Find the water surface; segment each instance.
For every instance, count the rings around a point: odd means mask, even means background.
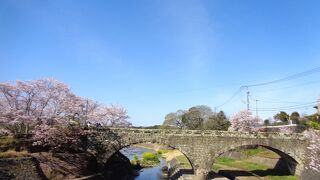
[[[161,180],[162,178],[162,166],[163,168],[166,164],[166,162],[165,160],[161,158],[160,161],[159,165],[149,168],[144,168],[139,171],[140,175],[135,178],[137,180]],[[156,152],[156,151],[140,147],[127,147],[129,148],[122,149],[120,152],[125,155],[128,159],[132,160],[136,154],[141,160],[141,158],[143,153],[146,152]]]

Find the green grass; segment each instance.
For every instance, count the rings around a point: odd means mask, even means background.
[[[309,126],[315,129],[320,130],[320,122],[314,121],[310,121],[309,124]]]
[[[149,152],[145,152],[144,154],[143,152],[142,159],[141,163],[142,167],[152,167],[156,165],[160,162],[159,158],[159,154],[157,153]]]
[[[160,162],[159,159],[159,155],[157,153],[149,152],[145,152],[144,154],[143,152],[142,159],[144,161],[151,161]]]
[[[23,157],[27,157],[29,154],[26,150],[18,152],[14,150],[7,150],[9,151],[1,152],[0,153],[0,158],[10,158]]]
[[[215,164],[220,165],[218,164],[222,165],[236,168],[243,169],[248,171],[261,170],[266,170],[270,168],[270,167],[265,165],[251,162],[249,162],[242,160],[235,160],[228,157],[219,157],[221,158],[217,158],[217,161],[216,159]]]
[[[266,151],[263,151],[257,154],[257,156],[268,158],[275,159],[280,158],[280,156],[274,152],[269,150],[264,150]]]
[[[221,164],[229,166],[230,165],[236,161],[236,160],[233,159],[228,157],[221,157],[217,158],[215,162]]]
[[[159,157],[160,155],[157,153],[150,152],[146,152],[144,153],[143,154],[141,159],[140,159],[135,155],[133,160],[130,161],[133,166],[135,166],[139,164],[140,165],[143,167],[152,167],[156,165],[160,162]]]
[[[214,172],[218,172],[219,170],[224,169],[223,166],[227,166],[231,168],[235,168],[244,170],[250,172],[257,170],[266,170],[270,169],[270,167],[263,164],[261,164],[245,161],[247,160],[235,160],[231,158],[227,157],[218,157],[212,167],[212,169]],[[270,175],[266,177],[270,180],[297,180],[299,179],[295,176],[277,176]],[[259,154],[264,151],[257,150],[259,151],[252,151],[249,153],[254,154]]]
[[[134,155],[133,161],[132,159],[130,162],[133,166],[139,165],[137,164],[140,164],[140,161],[137,155]]]
[[[238,168],[240,168],[245,169],[249,171],[260,170],[266,170],[270,168],[271,167],[261,164],[255,163],[243,161],[239,161],[235,163],[235,167]]]
[[[256,156],[264,157],[269,158],[279,158],[279,155],[274,152],[269,150],[262,147],[257,147],[259,148],[249,149],[242,150],[242,151],[247,157]]]
[[[17,141],[14,137],[10,136],[0,136],[0,146],[4,146],[9,145],[15,142],[17,142]]]
[[[254,149],[248,149],[244,150],[244,153],[248,156],[253,156],[257,155],[265,150],[261,148],[256,148]]]
[[[167,153],[173,150],[158,150],[157,153],[161,155],[162,154],[163,154]]]
[[[181,156],[177,156],[176,158],[179,163],[182,167],[183,168],[187,169],[191,169],[192,167],[190,164],[189,160],[183,155],[179,155]]]
[[[270,180],[297,180],[299,179],[295,176],[268,176],[266,177]]]
[[[223,167],[217,164],[213,164],[212,166],[212,170],[217,173],[218,173],[218,171]]]

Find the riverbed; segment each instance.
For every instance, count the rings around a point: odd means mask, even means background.
[[[161,180],[162,178],[162,167],[166,166],[166,161],[162,158],[160,158],[160,162],[157,166],[149,168],[144,168],[139,171],[140,175],[134,178],[137,180]],[[140,160],[144,152],[156,152],[156,151],[149,149],[148,149],[141,147],[127,147],[129,148],[122,149],[120,152],[125,155],[128,159],[132,160],[136,154],[136,157],[137,155]]]

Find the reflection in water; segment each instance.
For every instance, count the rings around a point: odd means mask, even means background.
[[[160,164],[157,166],[149,168],[144,168],[140,170],[140,175],[135,178],[137,180],[158,180],[162,179],[162,166],[163,168],[166,164],[166,162],[165,160],[161,158],[160,160]],[[138,147],[127,147],[129,148],[121,149],[123,150],[119,151],[131,160],[133,159],[136,154],[139,158],[139,159],[141,158],[143,153],[146,152],[155,152],[154,150]]]

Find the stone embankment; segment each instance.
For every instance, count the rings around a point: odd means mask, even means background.
[[[168,176],[170,180],[177,180],[175,179],[183,180],[192,179],[193,175],[192,176],[193,172],[192,169],[186,169],[182,168],[180,164],[177,160],[178,159],[173,158],[168,164]]]

